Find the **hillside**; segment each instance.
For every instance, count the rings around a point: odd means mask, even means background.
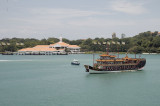
[[[105,42],[109,42],[111,43],[109,49],[110,47],[109,51],[114,52],[118,52],[116,51],[123,52],[129,52],[140,53],[144,52],[151,53],[160,53],[160,33],[156,32],[158,31],[153,32],[147,31],[148,32],[138,33],[140,34],[133,36],[135,37],[130,37],[121,39],[117,38],[112,39],[108,38],[95,38],[93,39],[89,38],[84,40],[84,39],[75,40],[71,40],[63,38],[63,41],[70,44],[74,45],[78,45],[81,47],[81,51],[87,52],[90,51],[95,51],[93,52],[100,51],[106,51],[106,49],[107,45],[103,43]],[[10,38],[5,38],[0,40],[0,52],[10,51],[14,52],[18,50],[23,48],[32,47],[36,45],[46,45],[55,43],[59,41],[59,40],[60,39],[52,37],[54,38],[43,39],[39,40],[38,39],[30,38],[25,39],[23,38],[14,38],[8,39]],[[122,42],[125,42],[125,45],[122,45]],[[120,44],[120,45],[116,43],[119,42]],[[116,44],[113,43],[115,42]]]

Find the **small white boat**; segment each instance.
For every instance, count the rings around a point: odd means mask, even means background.
[[[80,65],[79,61],[75,59],[70,63],[73,65]]]

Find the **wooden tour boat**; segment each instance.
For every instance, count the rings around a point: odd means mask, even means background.
[[[94,54],[93,57],[93,66],[88,65],[84,65],[86,69],[86,72],[93,73],[99,73],[114,72],[120,72],[133,71],[142,70],[146,63],[146,59],[144,58],[136,58],[136,55],[135,58],[129,58],[127,54],[126,55],[124,58],[118,58],[117,59],[115,55],[109,55],[109,54],[108,50],[106,54],[104,54],[100,55],[100,58],[96,60],[97,62],[98,63],[94,63]],[[119,55],[117,56],[119,57]]]

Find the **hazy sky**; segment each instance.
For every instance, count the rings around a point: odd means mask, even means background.
[[[39,39],[51,37],[55,37],[59,38],[61,36],[68,39],[79,39],[92,38],[99,37],[110,38],[114,31],[119,38],[123,32],[127,36],[133,36],[141,32],[150,31],[160,31],[160,8],[159,3],[160,5],[160,0],[0,0],[0,39],[5,38],[10,38],[14,37],[23,38],[37,38]]]

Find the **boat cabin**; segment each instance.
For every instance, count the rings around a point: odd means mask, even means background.
[[[116,56],[115,55],[103,54],[101,56],[100,54],[100,59],[95,60],[97,61],[97,64],[106,64],[104,65],[111,64],[126,64],[137,63],[138,59],[129,58],[127,55],[125,58],[116,58]]]

